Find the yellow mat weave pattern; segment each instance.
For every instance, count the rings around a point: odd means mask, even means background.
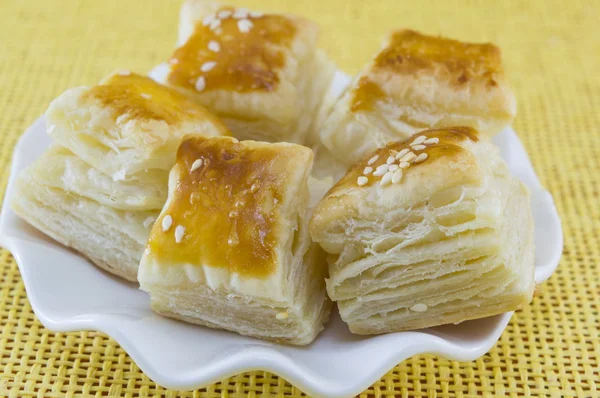
[[[354,74],[378,48],[383,35],[394,27],[407,27],[466,40],[495,42],[501,46],[509,77],[518,97],[519,113],[514,126],[529,153],[543,185],[552,193],[563,221],[565,248],[561,264],[530,306],[516,314],[492,352],[473,362],[456,362],[429,355],[416,356],[399,364],[362,394],[366,396],[433,397],[466,397],[471,396],[600,397],[600,0],[567,0],[495,1],[481,0],[447,1],[355,0],[237,0],[230,3],[261,9],[292,12],[310,17],[323,25],[322,45],[343,70]],[[13,148],[22,131],[43,113],[49,102],[67,88],[94,83],[119,66],[144,73],[168,57],[175,40],[179,1],[161,0],[0,0],[0,200],[6,187]],[[7,250],[0,250],[0,397],[233,397],[256,396],[298,397],[303,393],[279,377],[265,372],[244,373],[198,391],[168,391],[149,380],[115,341],[98,332],[54,333],[42,327],[32,311],[14,259]]]

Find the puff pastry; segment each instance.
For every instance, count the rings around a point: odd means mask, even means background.
[[[98,266],[125,279],[136,281],[138,265],[146,243],[151,226],[160,210],[139,210],[140,203],[147,203],[148,198],[137,194],[138,188],[123,182],[116,182],[95,170],[64,148],[54,147],[46,152],[31,165],[20,173],[16,181],[16,194],[11,205],[15,212],[33,226],[59,242],[80,252]],[[117,194],[112,202],[113,193]]]
[[[327,272],[323,250],[311,242],[308,231],[309,191],[307,183],[313,155],[310,149],[295,144],[283,143],[270,144],[252,141],[240,142],[231,137],[188,138],[180,146],[169,180],[169,197],[153,228],[139,268],[138,277],[141,288],[150,294],[152,308],[160,314],[200,325],[234,331],[246,335],[292,344],[309,344],[327,321],[331,303],[326,297],[324,280]]]
[[[161,85],[146,77],[123,71],[109,76],[99,86],[70,89],[52,102],[46,114],[49,135],[56,139],[57,145],[49,150],[31,166],[22,172],[17,179],[17,194],[12,204],[16,213],[43,232],[64,244],[77,250],[101,268],[132,281],[137,281],[137,269],[152,225],[165,202],[168,191],[168,172],[175,162],[177,148],[185,135],[229,135],[226,126],[202,107],[176,91]]]
[[[181,10],[179,45],[169,60],[169,71],[164,82],[186,94],[218,115],[237,138],[270,141],[286,141],[306,144],[311,141],[312,124],[318,114],[322,100],[333,76],[335,68],[322,51],[316,49],[318,29],[313,22],[291,15],[269,14],[221,5],[215,2],[200,0],[187,0]]]
[[[155,82],[150,78],[126,71],[112,74],[96,86],[69,89],[51,103],[46,113],[49,135],[84,161],[116,180],[138,179],[144,182],[166,184],[168,173],[174,162],[177,148],[184,136],[190,134],[199,134],[209,136],[230,134],[220,120],[202,107],[176,91]]]
[[[390,144],[361,160],[329,191],[316,208],[310,222],[311,237],[328,252],[330,278],[327,282],[328,295],[337,303],[342,318],[355,334],[372,334],[421,328],[479,318],[517,309],[531,300],[534,288],[533,241],[533,225],[528,192],[524,185],[509,174],[507,167],[492,144],[473,129],[466,127],[422,131],[405,141]]]
[[[382,49],[352,83],[333,106],[320,133],[322,143],[336,156],[348,165],[357,162],[363,155],[392,142],[405,139],[418,130],[461,125],[473,127],[488,137],[496,134],[513,120],[516,113],[516,100],[504,76],[499,48],[491,44],[473,44],[439,37],[429,36],[410,30],[400,30],[392,33],[385,42]]]

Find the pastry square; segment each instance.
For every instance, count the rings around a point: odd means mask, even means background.
[[[110,75],[99,85],[92,87],[79,87],[68,90],[51,103],[46,113],[48,134],[82,160],[116,180],[139,179],[145,182],[166,184],[169,170],[173,166],[177,149],[183,137],[189,134],[200,134],[209,136],[229,134],[227,128],[213,115],[201,106],[176,91],[155,82],[150,78],[125,71]]]
[[[56,146],[49,149],[29,167],[22,171],[16,181],[16,194],[11,205],[16,214],[38,229],[59,242],[78,251],[98,266],[118,276],[133,281],[137,281],[137,268],[147,240],[151,226],[158,215],[160,206],[157,210],[152,188],[141,187],[135,182],[114,181],[108,176],[92,168],[65,148]],[[140,210],[153,207],[155,210]]]
[[[342,319],[349,325],[351,331],[358,334],[374,334],[422,328],[489,316],[517,309],[531,301],[534,287],[533,219],[526,187],[510,174],[497,149],[485,138],[469,127],[426,130],[404,141],[389,144],[362,159],[329,191],[316,208],[310,222],[310,235],[328,254],[330,277],[327,281],[328,294],[338,305]]]
[[[470,126],[487,136],[492,136],[511,123],[516,113],[516,100],[504,76],[499,48],[492,44],[475,44],[434,36],[429,36],[410,30],[400,30],[392,33],[385,42],[382,49],[355,79],[333,107],[320,134],[322,142],[333,154],[348,165],[357,162],[364,155],[389,143],[405,139],[415,132],[429,128],[460,126]]]
[[[169,60],[169,70],[164,83],[181,91],[218,115],[237,138],[267,141],[285,141],[305,144],[311,141],[311,127],[318,114],[320,105],[332,79],[335,67],[317,47],[318,28],[313,22],[296,16],[279,14],[265,14],[202,0],[187,0],[181,10],[179,45]]]
[[[153,228],[139,268],[138,278],[141,288],[150,294],[152,308],[159,314],[197,324],[284,343],[303,345],[310,343],[322,328],[329,314],[330,304],[326,296],[324,279],[327,272],[323,251],[311,242],[308,231],[309,176],[313,155],[310,149],[295,144],[283,143],[272,144],[252,141],[240,142],[231,137],[195,138],[186,139],[179,148],[176,164],[170,174],[168,199]]]
[[[51,103],[46,115],[49,135],[59,144],[50,149],[31,166],[20,174],[17,181],[18,194],[12,204],[14,211],[31,224],[56,240],[78,251],[100,267],[126,279],[136,282],[138,265],[149,235],[150,228],[167,198],[169,169],[174,165],[178,146],[185,135],[228,135],[228,129],[216,117],[185,96],[146,77],[125,71],[110,75],[98,86],[75,88],[67,91]]]

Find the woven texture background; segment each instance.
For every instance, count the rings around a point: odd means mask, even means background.
[[[322,45],[342,69],[354,74],[376,50],[384,34],[393,27],[408,27],[471,41],[493,41],[501,46],[509,77],[519,100],[519,114],[514,125],[528,151],[544,186],[553,194],[563,222],[566,246],[560,266],[530,306],[516,314],[495,348],[475,362],[456,362],[425,354],[402,362],[365,392],[364,396],[443,397],[483,396],[600,397],[600,199],[600,1],[586,0],[479,1],[321,0],[247,0],[244,5],[261,9],[293,12],[313,18],[323,25]],[[94,83],[118,66],[144,72],[168,57],[174,42],[179,1],[153,0],[0,0],[0,199],[6,186],[12,150],[22,131],[44,111],[49,101],[69,87]],[[104,334],[92,332],[53,333],[43,327],[33,313],[13,257],[5,250],[0,250],[0,396],[19,397],[147,397],[228,397],[254,395],[301,396],[301,392],[279,377],[263,372],[245,373],[195,392],[167,391],[144,375],[120,346]]]

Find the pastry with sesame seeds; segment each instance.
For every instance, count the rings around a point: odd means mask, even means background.
[[[195,137],[184,141],[179,148],[176,163],[170,173],[168,198],[153,228],[140,264],[138,278],[141,288],[149,293],[153,310],[160,314],[188,322],[284,343],[302,345],[310,343],[321,330],[328,317],[331,304],[325,292],[326,265],[323,251],[311,241],[307,226],[311,209],[331,184],[324,181],[312,181],[309,189],[309,175],[313,160],[313,152],[309,148],[289,143],[268,143],[224,137],[205,138]]]
[[[46,113],[47,132],[56,143],[31,165],[20,173],[16,181],[17,195],[11,204],[15,212],[32,225],[59,242],[78,251],[99,267],[128,280],[137,281],[137,270],[151,227],[167,197],[168,174],[175,161],[177,148],[185,136],[229,135],[226,126],[201,106],[175,90],[159,84],[147,77],[121,70],[104,79],[100,84],[92,87],[79,87],[68,90],[51,103]]]
[[[322,105],[336,68],[317,47],[318,27],[312,21],[293,15],[254,12],[243,8],[236,8],[205,0],[186,0],[181,9],[178,46],[168,61],[168,72],[161,82],[178,90],[209,109],[222,119],[236,138],[276,142],[284,141],[312,145],[315,141],[317,125],[320,120]]]
[[[399,30],[391,33],[385,41],[383,47],[357,76],[332,106],[320,132],[320,139],[323,145],[347,165],[354,163],[364,155],[388,143],[405,139],[416,132],[424,129],[457,126],[471,126],[490,138],[510,124],[516,115],[516,100],[504,74],[499,47],[489,43],[481,44],[468,43],[436,36],[430,36],[411,30]]]
[[[314,210],[309,226],[312,238],[328,253],[329,271],[327,290],[331,299],[336,301],[341,316],[354,334],[375,334],[416,329],[489,316],[515,310],[531,302],[534,286],[534,258],[533,223],[528,189],[509,173],[508,167],[491,142],[469,126],[426,130],[407,140],[393,143],[366,155],[327,193]],[[398,161],[389,166],[385,160],[396,151],[405,160],[416,137],[418,145],[427,146],[416,156],[405,162],[409,165],[390,170]],[[365,175],[366,166],[380,171]]]
[[[54,128],[48,134],[60,144],[97,169],[117,179],[126,179],[133,175],[149,170],[161,175],[161,182],[165,181],[174,161],[177,148],[183,137],[189,134],[199,134],[207,136],[229,135],[228,129],[218,118],[201,106],[175,90],[160,84],[147,77],[132,73],[125,75],[118,73],[109,76],[98,85],[90,87],[80,87],[69,89],[51,103],[46,113],[47,122]]]

